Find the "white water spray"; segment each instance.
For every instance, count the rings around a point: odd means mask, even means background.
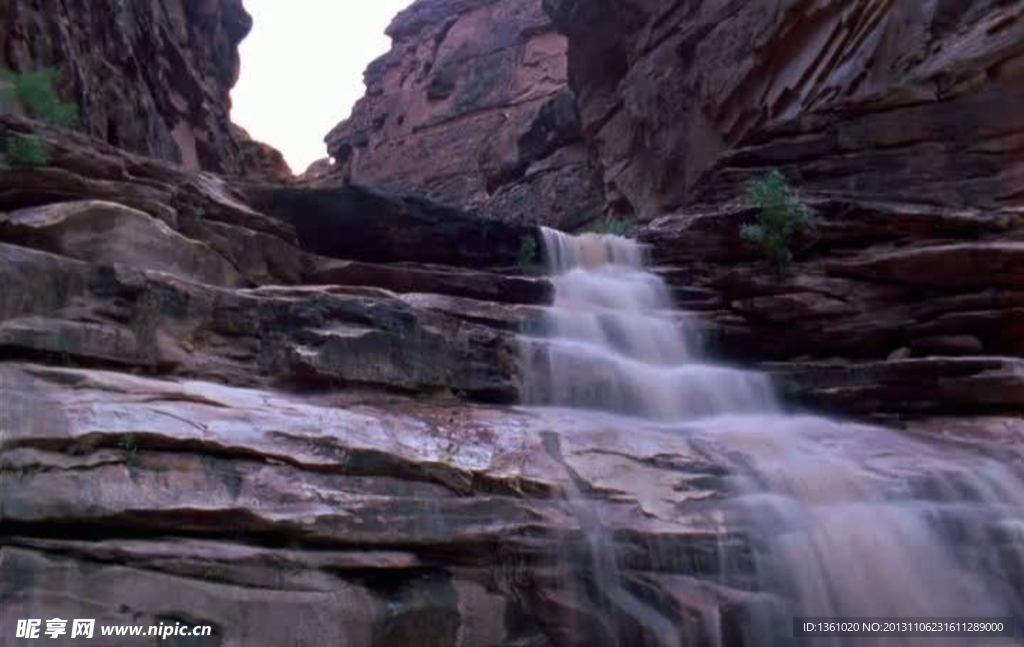
[[[783,413],[767,375],[707,362],[702,356],[696,327],[673,310],[666,283],[645,268],[644,248],[623,237],[588,234],[574,237],[544,228],[543,237],[556,294],[538,333],[524,338],[526,403],[609,411],[679,426],[680,432],[698,437],[732,473],[735,488],[722,510],[750,534],[757,553],[757,578],[763,588],[783,598],[784,609],[747,628],[747,645],[797,644],[791,629],[794,616],[933,618],[1024,616],[1024,584],[1016,580],[1024,570],[1024,487],[1019,474],[991,459],[916,440],[882,428]],[[635,621],[658,624],[659,645],[679,646],[682,637],[665,633],[664,625],[673,621],[653,611],[612,581],[618,577],[613,552],[598,528],[592,528],[596,574],[608,597]],[[814,645],[844,647],[870,641],[876,647],[951,647],[1024,644],[1010,639],[914,637],[852,638],[814,638]],[[711,627],[707,635],[720,635],[720,627]]]

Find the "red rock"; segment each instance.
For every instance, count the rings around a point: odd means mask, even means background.
[[[240,0],[170,0],[166,2],[121,2],[113,0],[67,3],[34,3],[17,0],[0,0],[0,65],[19,72],[52,66],[61,72],[60,93],[78,106],[82,131],[129,151],[180,163],[186,168],[278,180],[292,175],[280,154],[268,145],[252,141],[246,132],[230,123],[230,91],[239,74],[238,44],[248,33],[253,22]]]
[[[559,30],[568,35],[570,76],[586,131],[610,199],[634,214],[657,214],[697,199],[718,202],[738,196],[738,183],[768,167],[780,166],[804,188],[860,199],[888,199],[989,207],[1021,200],[1019,136],[1024,127],[1020,42],[1024,37],[1024,6],[991,0],[964,3],[895,3],[884,0],[802,0],[781,4],[720,2],[665,3],[658,0],[544,0]]]
[[[1024,288],[1024,241],[992,241],[980,243],[959,243],[948,245],[918,246],[873,254],[852,261],[829,264],[828,269],[835,274],[852,276],[911,285],[949,288],[960,287],[991,287]]]
[[[349,119],[336,126],[325,138],[337,167],[319,183],[348,183],[373,185],[413,192],[456,206],[478,208],[487,217],[505,220],[543,222],[568,229],[594,218],[601,209],[600,188],[593,184],[572,94],[566,88],[566,40],[556,33],[539,0],[492,0],[484,3],[453,0],[419,0],[397,16],[387,31],[394,41],[391,51],[370,65],[365,74],[367,90]],[[558,154],[569,146],[572,152]]]

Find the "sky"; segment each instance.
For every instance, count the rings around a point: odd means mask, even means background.
[[[352,106],[364,94],[362,75],[368,63],[390,49],[390,39],[384,33],[385,28],[400,10],[411,4],[410,0],[244,0],[244,5],[255,21],[252,30],[240,45],[241,65],[240,77],[232,92],[232,120],[247,130],[253,138],[270,144],[282,152],[295,174],[302,173],[311,162],[327,156],[323,138],[336,124],[349,116]]]

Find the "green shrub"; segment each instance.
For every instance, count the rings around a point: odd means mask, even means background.
[[[35,71],[16,73],[6,70],[0,70],[0,113],[10,112],[18,106],[27,115],[61,128],[71,128],[76,125],[78,116],[76,105],[60,100],[54,87],[58,76],[54,69],[44,68]],[[6,168],[7,164],[24,167],[43,166],[49,162],[49,150],[45,142],[35,135],[15,135],[5,139],[3,152],[0,156],[0,168]]]
[[[125,464],[129,467],[136,467],[139,465],[138,446],[137,439],[134,434],[129,433],[120,440],[119,445],[122,452]]]
[[[58,77],[56,70],[44,68],[30,72],[16,73],[4,70],[0,72],[0,79],[6,86],[0,98],[0,106],[5,112],[13,109],[14,105],[19,105],[28,116],[41,120],[61,128],[74,128],[78,118],[76,105],[61,100],[55,89],[55,83]]]
[[[586,228],[586,232],[591,233],[629,237],[635,232],[638,226],[636,222],[632,220],[622,220],[611,218],[607,218],[604,220],[593,224]]]
[[[782,173],[775,169],[761,178],[747,184],[747,200],[754,206],[759,208],[756,224],[743,226],[740,231],[741,238],[759,247],[763,255],[774,264],[779,273],[785,270],[792,261],[792,253],[789,248],[790,243],[796,234],[813,226],[811,213],[798,199]]]
[[[527,234],[522,236],[520,247],[518,254],[518,266],[525,272],[535,272],[539,268],[538,247],[534,236]]]
[[[46,143],[35,135],[16,135],[7,139],[5,143],[6,156],[12,165],[25,167],[44,166],[49,162],[49,152]]]

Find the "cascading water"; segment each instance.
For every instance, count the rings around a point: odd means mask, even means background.
[[[765,374],[708,363],[701,356],[696,326],[673,310],[666,284],[645,268],[644,249],[623,237],[590,234],[572,236],[544,228],[543,237],[556,295],[537,333],[523,338],[527,404],[601,410],[634,417],[698,440],[732,474],[732,489],[721,507],[731,524],[746,530],[754,547],[758,588],[777,595],[782,605],[745,629],[744,645],[795,645],[793,617],[913,618],[1015,617],[1019,625],[1024,610],[1024,485],[1019,474],[995,460],[963,450],[926,442],[882,428],[784,413]],[[648,608],[616,582],[614,550],[581,500],[574,505],[589,534],[595,579],[616,612],[648,625],[662,647],[683,645],[683,638],[666,629],[673,620]],[[810,644],[840,647],[867,642],[878,647],[1020,645],[1021,638],[826,637],[809,639]]]
[[[669,420],[677,420],[730,412],[768,410],[775,406],[770,380],[761,374],[701,362],[697,337],[674,314],[668,289],[660,278],[644,269],[644,248],[624,237],[589,234],[573,237],[544,228],[545,245],[553,276],[556,300],[543,321],[544,344],[536,345],[526,372],[526,400],[532,404],[549,404],[596,408]]]

